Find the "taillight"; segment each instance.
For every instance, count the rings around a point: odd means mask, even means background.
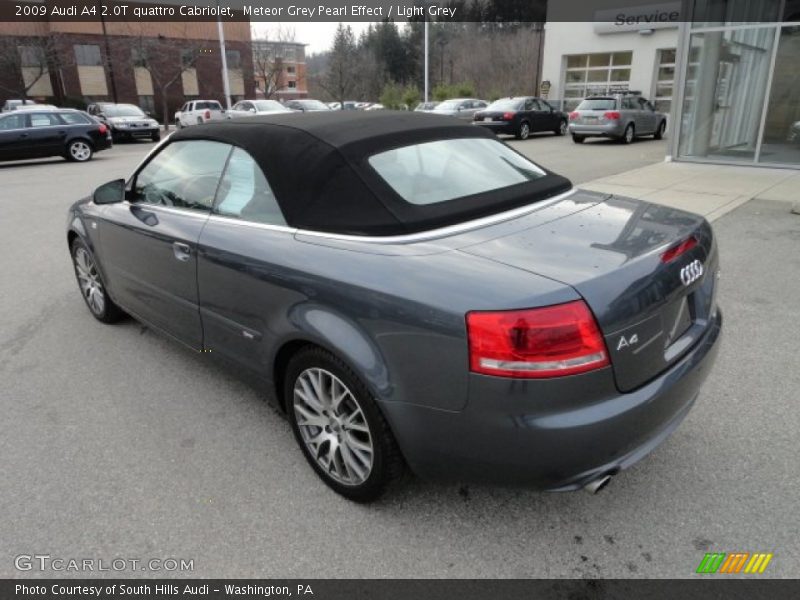
[[[575,120],[579,119],[580,115],[577,111],[574,111],[569,114],[569,119],[571,120]]]
[[[107,131],[108,129],[106,125],[102,123],[100,123],[98,128],[101,135],[104,135]]]
[[[510,121],[514,119],[515,113],[511,112],[505,112],[503,115],[503,120],[508,121]]]
[[[621,116],[620,112],[616,111],[606,111],[603,116],[604,119],[609,120],[618,120],[622,117]]]
[[[516,378],[544,378],[582,373],[607,366],[609,361],[604,341],[593,315],[583,300],[563,304],[531,309],[491,312],[477,311],[469,312],[466,316],[469,350],[470,370],[475,373]]]
[[[695,236],[690,236],[690,237],[682,241],[676,245],[670,248],[661,255],[661,262],[665,263],[669,263],[696,246],[698,242]]]
[[[210,120],[211,118],[211,114],[210,110],[206,110],[204,114],[204,119],[206,120]]]

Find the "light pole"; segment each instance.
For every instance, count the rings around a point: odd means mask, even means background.
[[[231,109],[230,87],[229,86],[227,60],[223,27],[220,15],[218,14],[217,19],[218,35],[219,39],[222,68],[222,73],[223,87],[227,111]],[[217,0],[217,6],[219,10],[219,0]]]
[[[426,14],[424,22],[424,101],[428,103],[429,97],[429,29],[427,16]]]

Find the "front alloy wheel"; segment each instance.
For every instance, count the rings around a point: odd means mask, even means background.
[[[629,124],[625,129],[623,135],[621,139],[622,143],[629,144],[633,142],[635,133],[633,124]]]
[[[91,252],[80,239],[76,238],[72,243],[71,250],[75,272],[79,287],[84,300],[92,315],[102,322],[109,323],[119,320],[124,314],[107,295],[103,281]]]
[[[72,140],[67,147],[67,158],[72,161],[77,162],[86,162],[92,158],[93,151],[90,144],[83,140]]]
[[[352,500],[366,502],[373,500],[382,494],[388,484],[403,472],[402,459],[389,427],[368,390],[356,375],[346,365],[333,355],[319,348],[309,347],[294,356],[287,367],[284,389],[287,412],[296,438],[308,462],[328,486],[338,493]]]

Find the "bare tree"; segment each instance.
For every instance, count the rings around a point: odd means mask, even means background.
[[[198,59],[204,50],[214,46],[210,41],[191,39],[186,36],[181,36],[179,42],[160,35],[153,37],[137,34],[133,34],[120,41],[132,52],[133,65],[147,70],[152,80],[153,86],[160,96],[163,122],[165,131],[169,131],[170,125],[168,92],[181,78],[186,71],[195,67]]]
[[[279,26],[276,28],[252,40],[254,76],[262,92],[267,99],[272,97],[282,88],[282,76],[285,66],[282,53],[283,44],[295,42],[295,30]]]
[[[358,50],[354,34],[351,27],[340,23],[337,28],[332,48],[327,58],[327,64],[325,70],[319,77],[316,83],[337,101],[343,104],[356,89],[358,80],[360,75],[356,66]]]
[[[25,37],[0,36],[0,71],[11,75],[6,82],[0,81],[0,88],[20,99],[27,99],[30,90],[45,77],[49,77],[50,73],[74,63],[74,59],[74,55],[61,52],[60,36],[52,34],[39,36]]]

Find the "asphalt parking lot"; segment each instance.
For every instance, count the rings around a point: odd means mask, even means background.
[[[800,498],[796,490],[800,476],[797,339],[800,335],[800,218],[778,203],[750,202],[714,223],[723,259],[719,298],[726,323],[719,359],[695,407],[678,431],[646,460],[620,475],[600,494],[542,494],[527,490],[439,484],[412,480],[377,505],[357,506],[331,493],[307,466],[285,420],[267,405],[257,391],[203,354],[192,353],[129,320],[110,327],[96,322],[81,301],[69,261],[64,230],[66,208],[104,181],[128,175],[151,143],[119,145],[87,164],[71,164],[58,159],[0,166],[2,289],[0,296],[0,450],[0,577],[79,575],[75,573],[19,572],[13,566],[17,554],[44,554],[66,558],[193,559],[195,577],[691,577],[706,551],[775,553],[764,576],[787,577],[800,573]],[[545,137],[514,143],[519,149],[579,182],[612,172],[595,173],[602,165],[622,171],[664,158],[662,142],[642,141],[629,146],[597,141],[576,147],[569,138]],[[190,575],[185,573],[124,572],[116,576]]]

